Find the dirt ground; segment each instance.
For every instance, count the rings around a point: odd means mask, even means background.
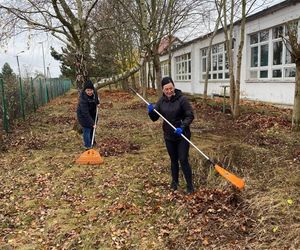
[[[72,129],[76,118],[75,114],[77,99],[76,91],[72,91],[41,108],[24,122],[20,121],[10,134],[4,136],[0,154],[0,249],[300,249],[300,134],[291,131],[291,110],[255,103],[242,103],[242,116],[234,122],[228,113],[222,114],[222,100],[214,99],[203,105],[200,98],[190,97],[196,117],[191,127],[193,142],[214,161],[222,165],[228,170],[245,179],[247,185],[243,191],[236,190],[210,166],[196,150],[190,149],[190,162],[193,169],[196,193],[189,196],[185,194],[185,185],[182,174],[179,191],[173,192],[169,190],[170,176],[169,161],[162,137],[161,121],[154,123],[147,117],[146,106],[133,94],[120,91],[100,90],[101,99],[100,118],[96,134],[97,148],[105,162],[98,166],[80,166],[73,162],[83,152],[81,135]],[[149,93],[150,102],[154,102],[157,98]]]

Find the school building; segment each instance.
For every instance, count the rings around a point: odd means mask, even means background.
[[[283,41],[281,35],[286,35],[286,22],[294,20],[298,26],[298,40],[300,37],[300,0],[287,0],[247,17],[245,29],[245,41],[243,51],[241,78],[241,98],[251,100],[282,104],[292,105],[294,101],[295,83],[295,65],[289,51]],[[207,63],[208,49],[210,39],[210,35],[205,35],[178,46],[172,50],[172,57],[171,61],[172,73],[172,77],[176,86],[184,92],[195,94],[203,94]],[[223,30],[220,29],[213,40],[213,44],[211,54],[211,65],[208,77],[208,95],[219,94],[223,93],[223,86],[229,85],[229,81],[228,62],[224,45],[225,38]],[[240,38],[240,22],[236,22],[234,26],[233,43],[234,64],[236,68],[237,55]],[[168,54],[164,54],[160,56],[162,76],[168,75]],[[229,88],[227,90],[229,94]]]

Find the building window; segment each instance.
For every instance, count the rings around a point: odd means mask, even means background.
[[[161,65],[161,71],[162,77],[169,76],[169,65],[168,60],[164,60],[166,61],[162,61],[160,65]]]
[[[277,79],[290,78],[295,76],[295,63],[290,53],[290,48],[288,44],[287,46],[283,43],[282,36],[287,36],[287,26],[281,25],[269,29],[258,32],[249,36],[250,48],[250,59],[249,63],[250,67],[249,72],[249,76],[251,79],[264,78],[272,78]],[[294,23],[297,27],[298,21]]]
[[[202,79],[205,80],[206,78],[206,71],[208,67],[209,71],[208,79],[229,79],[228,60],[227,54],[224,43],[220,43],[212,46],[211,55],[211,65],[208,65],[208,48],[201,49],[200,53],[201,57],[201,67]]]
[[[175,79],[180,81],[181,80],[191,80],[191,53],[188,53],[183,55],[175,57]]]
[[[269,30],[265,30],[251,35],[250,36],[250,78],[267,78],[268,76],[268,71],[267,71],[269,63]]]

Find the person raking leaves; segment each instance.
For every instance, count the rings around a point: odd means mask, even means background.
[[[91,80],[87,80],[80,94],[79,101],[77,109],[77,115],[78,121],[82,127],[83,131],[83,140],[85,149],[89,149],[92,147],[91,142],[92,142],[93,130],[96,126],[95,120],[96,114],[97,109],[100,103],[97,92],[95,89],[93,84]],[[95,140],[94,143],[95,145]]]
[[[159,115],[154,110],[154,108],[168,120],[176,128],[175,132],[171,126],[164,121],[163,124],[163,130],[165,143],[171,162],[171,173],[172,179],[170,187],[173,191],[177,190],[179,182],[179,161],[186,181],[187,194],[190,194],[194,192],[192,177],[192,170],[190,166],[188,158],[189,152],[189,143],[181,136],[182,132],[189,140],[191,137],[191,132],[189,127],[194,118],[193,110],[187,98],[182,94],[181,90],[175,88],[173,80],[169,77],[164,77],[161,83],[163,95],[157,102],[155,105],[151,104],[148,105],[148,114],[152,121],[156,121],[159,119]]]

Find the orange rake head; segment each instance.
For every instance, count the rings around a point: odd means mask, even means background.
[[[94,165],[103,163],[103,160],[99,153],[95,150],[93,149],[89,149],[80,155],[80,156],[76,161],[77,164],[86,165]]]
[[[236,176],[225,169],[216,164],[215,167],[216,171],[226,179],[232,183],[235,186],[241,190],[245,187],[245,181],[242,179]]]

